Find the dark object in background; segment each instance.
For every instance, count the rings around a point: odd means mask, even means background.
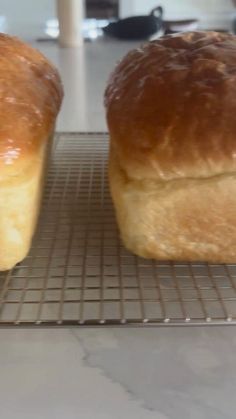
[[[232,29],[234,34],[236,34],[236,18],[234,18],[233,21]]]
[[[86,18],[107,19],[111,19],[118,18],[118,11],[119,1],[117,0],[87,0],[85,1],[86,11]]]
[[[150,15],[144,16],[135,16],[121,19],[116,22],[112,22],[107,26],[103,28],[104,34],[117,38],[127,40],[137,40],[146,39],[152,35],[156,33],[162,28],[163,22],[162,18],[163,16],[163,8],[159,6],[151,11]]]
[[[177,33],[182,32],[196,31],[198,29],[198,25],[199,23],[198,19],[185,19],[187,20],[165,21],[163,22],[163,26],[165,33],[165,35]]]

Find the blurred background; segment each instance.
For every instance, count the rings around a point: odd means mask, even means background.
[[[235,11],[234,6],[234,0],[131,0],[77,0],[83,5],[85,18],[94,19],[111,19],[122,18],[134,15],[144,15],[149,13],[155,6],[162,6],[164,10],[164,19],[169,20],[199,19],[199,29],[209,29],[232,30]],[[57,13],[56,1],[52,0],[0,0],[0,30],[12,34],[31,40],[44,36],[48,31],[48,27],[55,28],[57,25],[56,21]],[[50,33],[54,36],[56,31]]]
[[[236,1],[228,0],[85,0],[0,0],[0,31],[19,36],[43,52],[58,68],[61,74],[65,90],[65,97],[57,128],[60,131],[106,131],[106,126],[103,99],[104,90],[110,73],[118,60],[131,49],[150,39],[157,38],[165,33],[190,30],[214,30],[231,32],[236,31],[235,19],[236,13]],[[126,22],[122,27],[110,28],[110,23],[131,16],[133,20]],[[148,16],[151,10],[159,6],[163,7],[163,15],[159,10],[152,20]],[[57,40],[59,33],[58,15],[60,19],[60,44]],[[141,16],[141,21],[135,20],[134,16]],[[104,33],[104,26],[110,29]],[[147,31],[151,28],[151,34]]]

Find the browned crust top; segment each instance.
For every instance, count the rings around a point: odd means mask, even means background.
[[[213,32],[194,32],[180,35],[163,37],[132,51],[120,62],[111,76],[105,94],[105,102],[112,146],[118,157],[121,165],[130,176],[139,178],[146,177],[168,179],[183,177],[205,177],[236,170],[236,36]]]
[[[57,71],[40,52],[25,44],[16,38],[0,34],[0,160],[1,178],[5,175],[13,176],[22,171],[29,162],[28,157],[35,157],[40,146],[46,140],[53,128],[61,103],[63,94],[63,90],[59,75]]]

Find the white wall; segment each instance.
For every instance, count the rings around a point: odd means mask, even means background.
[[[158,0],[120,0],[120,13],[122,17],[130,15],[146,14],[150,12],[152,8],[158,5],[162,5],[165,10],[165,18],[168,19],[199,18],[201,21],[201,27],[204,28],[208,27],[223,28],[228,28],[233,14],[235,10],[231,0]]]
[[[8,33],[16,35],[26,38],[32,38],[32,34],[36,36],[42,35],[43,31],[42,32],[43,25],[47,19],[55,17],[55,0],[0,0],[0,16],[6,16],[6,25],[5,29]]]

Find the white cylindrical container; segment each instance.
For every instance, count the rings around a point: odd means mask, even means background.
[[[65,47],[77,47],[82,45],[83,41],[82,28],[84,13],[84,0],[57,0],[57,12],[59,24],[59,42],[60,46]]]

